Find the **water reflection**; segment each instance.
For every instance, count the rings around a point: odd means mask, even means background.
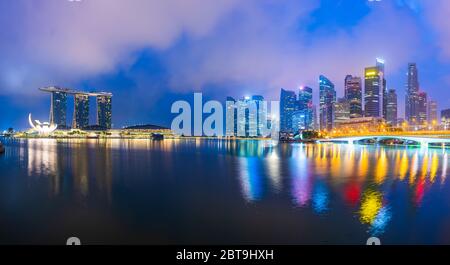
[[[22,170],[30,190],[44,182],[46,193],[53,198],[64,197],[87,205],[104,202],[110,205],[124,198],[152,198],[147,201],[133,202],[138,205],[156,204],[152,212],[161,213],[166,211],[165,204],[158,205],[161,198],[166,198],[166,203],[174,203],[167,210],[179,209],[187,197],[202,203],[219,199],[226,210],[257,205],[260,211],[268,210],[272,214],[284,214],[283,218],[290,219],[289,224],[312,222],[319,218],[330,227],[345,219],[354,226],[355,221],[366,234],[380,236],[386,234],[389,227],[398,224],[412,224],[421,211],[430,212],[430,207],[441,201],[448,189],[447,183],[448,153],[447,149],[433,149],[335,144],[282,144],[272,141],[249,141],[184,139],[157,141],[147,140],[57,140],[32,139],[9,146],[4,160],[18,158],[16,166]],[[450,211],[449,206],[442,202],[440,212],[444,213]],[[167,216],[179,217],[171,211]],[[230,206],[225,203],[240,202]]]
[[[333,211],[338,211],[342,209],[333,209],[332,195],[337,193],[347,208],[358,213],[361,224],[367,225],[368,233],[372,235],[379,235],[384,233],[393,217],[394,210],[385,198],[392,195],[392,189],[401,186],[406,187],[412,192],[399,194],[404,202],[410,201],[415,208],[423,207],[424,199],[434,183],[437,176],[441,176],[441,186],[445,182],[448,160],[447,150],[433,149],[402,148],[375,146],[320,144],[316,145],[290,144],[268,149],[264,151],[252,152],[252,158],[240,158],[240,173],[243,183],[244,197],[249,201],[260,202],[270,196],[271,189],[265,192],[266,187],[262,184],[266,178],[273,183],[282,183],[285,178],[290,184],[290,191],[294,207],[306,208],[319,215]],[[272,185],[271,190],[278,190],[278,185]]]

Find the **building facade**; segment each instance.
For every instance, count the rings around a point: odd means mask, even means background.
[[[63,91],[53,91],[55,92],[51,92],[51,102],[50,119],[49,117],[50,124],[55,124],[60,128],[66,128],[67,126],[67,117],[66,113],[67,109],[67,93]]]
[[[280,132],[292,132],[292,114],[298,109],[297,98],[295,93],[296,92],[283,89],[281,89],[280,98]]]
[[[349,104],[350,114],[350,118],[358,118],[363,116],[362,97],[362,81],[360,77],[354,77],[351,75],[347,75],[345,79],[345,97]]]
[[[72,128],[77,129],[82,129],[88,126],[89,124],[89,96],[85,94],[75,94],[74,99],[74,114],[73,119]]]
[[[423,125],[427,124],[427,95],[425,92],[421,91],[419,91],[418,95],[417,122],[416,124],[419,125]]]
[[[437,102],[433,100],[429,100],[428,103],[428,124],[435,125],[437,125],[439,119],[438,114],[438,107]]]
[[[446,130],[450,130],[450,109],[446,109],[441,111],[441,126]]]
[[[303,112],[304,118],[303,130],[313,130],[314,128],[313,107],[313,92],[312,88],[308,87],[300,87],[299,91],[298,104],[298,110]]]
[[[339,126],[339,124],[348,120],[351,118],[350,109],[350,104],[346,98],[339,98],[337,102],[334,105],[334,121],[333,128],[335,128]]]
[[[386,99],[387,108],[386,109],[386,121],[389,125],[393,126],[397,126],[398,116],[398,99],[396,91],[393,89],[389,89]]]
[[[232,97],[227,97],[226,102],[226,130],[225,135],[228,137],[232,137],[237,136],[237,109],[236,100]]]
[[[336,101],[336,93],[334,84],[330,80],[324,76],[320,74],[319,81],[319,87],[320,105],[319,116],[320,130],[327,130],[329,131],[333,129],[333,124],[334,114],[333,112],[334,108],[334,104]]]
[[[414,125],[418,123],[419,117],[419,113],[418,115],[419,109],[419,81],[417,65],[414,63],[408,63],[407,82],[406,86],[405,109],[405,119],[409,124]]]
[[[112,127],[112,97],[108,95],[100,95],[98,96],[97,97],[97,125],[103,128],[107,129],[111,129]]]
[[[382,130],[383,128],[384,120],[383,118],[375,117],[363,117],[361,118],[349,119],[349,120],[339,123],[337,127],[335,128],[340,131],[339,132],[347,134],[348,133],[359,133],[374,132],[378,132]]]
[[[365,68],[365,82],[364,101],[365,117],[386,117],[386,98],[387,94],[386,89],[386,81],[384,77],[384,61],[377,59],[377,64],[375,67],[371,67]]]

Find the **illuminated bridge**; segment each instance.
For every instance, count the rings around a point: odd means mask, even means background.
[[[397,140],[405,142],[419,145],[423,147],[427,147],[431,144],[440,144],[445,145],[450,144],[450,131],[445,131],[441,132],[415,132],[393,133],[385,133],[362,135],[357,135],[353,136],[349,135],[334,136],[324,139],[319,139],[318,142],[329,142],[342,143],[355,144],[362,141],[372,141],[378,143],[382,141],[391,140]]]

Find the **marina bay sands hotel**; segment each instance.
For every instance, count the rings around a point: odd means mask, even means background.
[[[112,123],[112,94],[107,92],[85,92],[53,86],[53,87],[38,88],[42,91],[50,93],[51,95],[50,124],[57,124],[59,128],[68,128],[67,123],[67,99],[68,95],[74,95],[74,106],[72,126],[73,129],[84,129],[89,127],[89,101],[90,97],[96,97],[97,105],[97,127],[104,129],[111,129]]]

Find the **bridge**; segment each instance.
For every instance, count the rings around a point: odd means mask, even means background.
[[[363,141],[373,141],[376,143],[387,140],[397,140],[408,143],[419,145],[423,147],[427,147],[431,144],[450,144],[450,131],[446,131],[442,132],[415,132],[393,133],[375,133],[364,135],[332,135],[327,138],[316,140],[321,143],[326,142],[344,143],[353,144]]]

